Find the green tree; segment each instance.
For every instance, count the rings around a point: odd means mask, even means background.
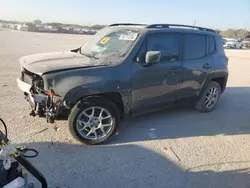
[[[99,30],[103,28],[107,26],[103,25],[95,24],[97,25],[93,25],[89,27],[92,29],[97,30]]]
[[[33,23],[37,25],[41,24],[43,22],[41,20],[37,19],[38,20],[34,20]]]
[[[222,31],[218,29],[215,29],[216,33],[220,34]]]
[[[249,31],[245,29],[240,29],[236,30],[236,38],[242,38],[240,39],[246,38],[247,35],[249,35]]]
[[[52,26],[59,27],[63,25],[62,23],[54,22],[50,23],[45,23],[48,25]]]
[[[240,39],[238,38],[242,39],[247,37],[245,36],[248,36],[250,34],[248,30],[244,29],[229,29],[224,31],[223,31],[219,34],[221,35],[225,38],[233,38]]]
[[[222,31],[220,34],[225,38],[234,38],[234,33],[236,32],[232,29],[227,29],[229,30]]]

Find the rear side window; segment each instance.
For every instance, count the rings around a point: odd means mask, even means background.
[[[184,37],[184,43],[183,47],[184,53],[184,60],[195,59],[197,59],[205,56],[206,54],[206,36],[204,35],[189,34],[185,34]]]
[[[214,36],[208,36],[209,42],[209,54],[212,54],[215,50],[215,40]]]
[[[149,36],[148,38],[147,47],[147,51],[161,51],[161,61],[175,61],[179,60],[179,51],[180,39],[180,35],[176,33],[166,33],[162,34],[154,34]]]
[[[216,48],[219,55],[223,55],[224,57],[225,54],[223,45],[223,41],[222,37],[216,37]]]

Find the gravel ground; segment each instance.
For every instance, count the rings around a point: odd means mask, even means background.
[[[249,170],[250,166],[250,136],[250,126],[249,122],[250,102],[249,98],[250,90],[250,50],[228,50],[230,75],[227,88],[216,111],[206,114],[200,113],[188,107],[177,108],[163,112],[155,113],[149,116],[143,116],[127,120],[123,123],[121,131],[107,145],[95,146],[91,147],[82,145],[73,139],[68,130],[66,120],[60,120],[53,124],[46,124],[45,119],[37,117],[33,118],[28,115],[30,111],[21,91],[17,88],[16,79],[20,74],[20,67],[17,59],[22,56],[35,53],[67,50],[79,46],[87,40],[90,36],[34,33],[5,30],[1,29],[0,34],[0,115],[6,122],[9,129],[9,137],[16,144],[24,144],[35,148],[40,152],[39,156],[31,161],[43,172],[51,188],[59,187],[63,188],[68,187],[75,188],[86,187],[90,188],[101,187],[145,188],[154,187],[160,188],[171,187],[188,187],[192,188],[199,187],[230,187],[245,188],[250,186]]]

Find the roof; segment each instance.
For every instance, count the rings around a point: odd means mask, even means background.
[[[196,26],[187,25],[175,24],[150,24],[152,25],[142,24],[126,23],[117,23],[109,25],[109,27],[120,26],[125,26],[140,27],[150,29],[160,29],[177,28],[182,28],[196,30],[205,31],[209,32],[216,33],[216,31],[212,29]]]

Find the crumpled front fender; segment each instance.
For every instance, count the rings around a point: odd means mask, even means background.
[[[76,87],[67,92],[63,100],[64,101],[68,104],[67,105],[71,106],[77,103],[80,99],[90,95],[92,95],[100,93],[100,91],[96,89],[86,88],[83,86],[79,86],[77,87]]]

